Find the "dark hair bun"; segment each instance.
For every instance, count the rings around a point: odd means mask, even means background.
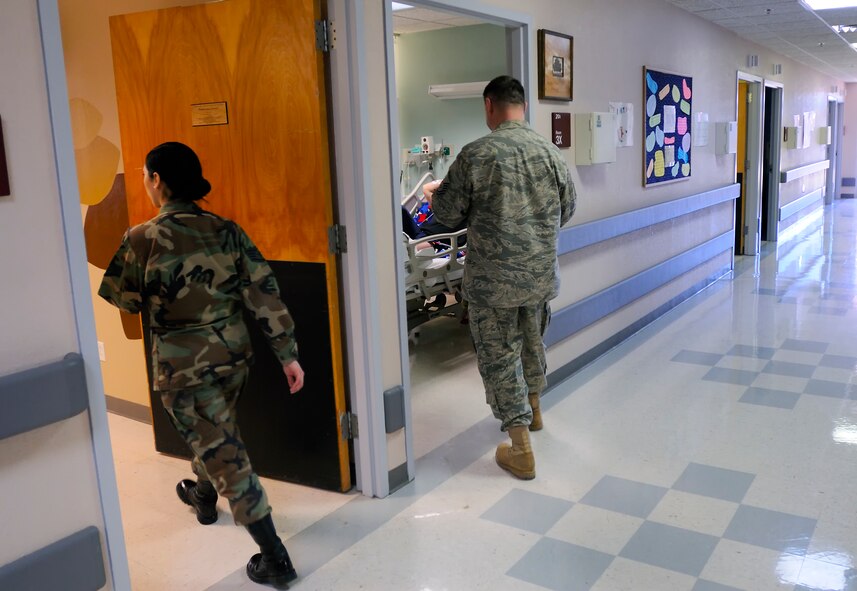
[[[171,192],[170,200],[187,201],[196,201],[208,195],[211,190],[211,185],[202,175],[202,168],[198,157],[192,149],[186,145],[178,142],[166,142],[152,149],[146,157],[146,167],[150,174],[157,173]]]

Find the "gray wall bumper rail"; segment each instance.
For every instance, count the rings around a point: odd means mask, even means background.
[[[779,208],[779,220],[782,221],[788,218],[806,208],[816,204],[821,204],[824,196],[824,192],[822,188],[820,188],[799,198],[786,205]]]
[[[35,368],[0,377],[0,440],[78,415],[88,408],[88,394],[82,357],[76,353],[69,353],[63,360]]]
[[[558,242],[558,255],[563,255],[573,251],[647,227],[679,217],[728,201],[736,200],[740,194],[740,184],[732,184],[718,189],[663,203],[575,226],[560,231]]]
[[[0,589],[7,591],[42,591],[51,590],[74,591],[94,591],[106,586],[106,577],[99,531],[96,527],[90,526],[78,532],[4,566],[0,566]]]
[[[675,279],[734,246],[734,232],[731,230],[725,233],[595,294],[554,313],[544,339],[546,346],[550,347],[643,296]]]
[[[808,175],[828,169],[830,166],[830,160],[824,160],[818,162],[802,166],[785,171],[781,171],[780,176],[780,183],[786,183]]]

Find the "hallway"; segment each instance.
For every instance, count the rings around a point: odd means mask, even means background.
[[[494,446],[504,438],[487,408],[475,425],[417,459],[417,480],[385,500],[327,493],[276,483],[275,516],[301,577],[292,589],[321,590],[635,590],[857,591],[857,209],[857,202],[848,199],[827,207],[823,224],[779,247],[768,244],[759,259],[737,257],[734,278],[725,278],[669,313],[556,388],[544,399],[545,429],[533,435],[538,477],[530,482],[516,481],[493,464]],[[167,465],[162,475],[121,465],[123,441],[116,450],[120,491],[147,490],[147,495],[123,496],[123,515],[134,589],[257,589],[242,572],[253,543],[222,526],[205,532],[172,495],[172,482],[182,476],[182,463],[165,457],[147,463]],[[152,497],[166,496],[156,506],[163,519],[161,534],[186,543],[144,548],[139,530],[151,525]],[[213,560],[222,574],[202,576]],[[230,520],[221,501],[220,525]],[[461,392],[482,399],[481,391]]]

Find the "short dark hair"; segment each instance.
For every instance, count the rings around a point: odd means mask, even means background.
[[[494,103],[521,105],[525,105],[525,95],[523,86],[518,80],[511,76],[505,75],[497,77],[490,81],[483,91],[483,98],[489,98]]]
[[[161,179],[171,191],[170,200],[181,201],[196,201],[206,196],[211,191],[211,184],[203,177],[201,164],[198,157],[192,149],[186,145],[178,142],[166,142],[155,147],[147,154],[145,164],[150,176],[157,172]]]

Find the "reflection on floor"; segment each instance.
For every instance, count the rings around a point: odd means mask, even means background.
[[[487,409],[471,353],[448,344],[459,332],[439,319],[436,339],[426,331],[412,355],[413,401],[417,480],[385,500],[375,500],[272,483],[276,519],[302,576],[291,588],[311,590],[579,590],[788,591],[857,590],[857,226],[857,202],[838,202],[826,212],[824,226],[784,245],[768,246],[760,259],[738,258],[734,279],[725,279],[669,313],[553,390],[544,398],[545,430],[533,435],[538,477],[528,483],[515,480],[494,466],[493,447],[503,439]],[[184,463],[153,455],[148,427],[112,418],[115,443],[134,589],[257,589],[241,572],[252,546],[248,537],[232,526],[201,527],[172,496],[173,482],[186,475]],[[420,357],[429,350],[444,373]]]

